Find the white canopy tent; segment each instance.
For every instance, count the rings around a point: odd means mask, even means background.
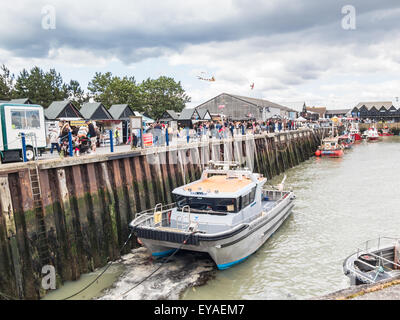
[[[300,116],[300,117],[296,119],[296,121],[300,122],[304,122],[308,121],[304,118]]]

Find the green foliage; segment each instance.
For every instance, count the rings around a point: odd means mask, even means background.
[[[114,104],[128,104],[132,106],[140,105],[140,93],[134,77],[126,77],[121,78],[116,76],[112,76],[112,72],[108,72],[104,74],[97,72],[92,80],[88,83],[88,89],[95,101],[99,101],[103,103],[108,108]]]
[[[182,87],[180,82],[176,82],[173,78],[162,76],[157,79],[151,79],[149,78],[141,83],[140,87],[142,104],[141,111],[146,112],[151,117],[158,120],[166,110],[173,110],[180,113],[184,108],[186,103],[191,101],[190,97],[186,95],[185,91]]]
[[[14,75],[10,73],[10,70],[3,64],[0,69],[0,100],[8,100],[12,98],[13,91]]]
[[[82,106],[83,103],[88,102],[89,98],[90,97],[86,94],[85,94],[78,81],[74,80],[71,80],[67,87],[68,93],[68,100],[73,101],[75,106]]]
[[[190,101],[190,97],[187,96],[180,82],[176,82],[173,78],[162,76],[157,79],[148,79],[144,81],[139,85],[136,82],[134,77],[121,77],[113,76],[111,72],[106,73],[96,73],[93,79],[89,82],[88,89],[91,93],[91,96],[97,101],[101,101],[105,106],[109,107],[114,104],[128,104],[136,110],[140,112],[145,112],[151,117],[157,119],[161,117],[165,110],[172,110],[179,112],[184,108],[186,103]]]
[[[55,69],[51,69],[47,72],[36,66],[29,71],[24,68],[16,78],[10,72],[4,64],[0,69],[0,100],[8,100],[14,98],[28,98],[34,103],[47,107],[54,101],[58,101],[67,99],[73,101],[75,105],[79,107],[91,97],[96,101],[102,102],[108,108],[115,104],[128,104],[137,111],[147,113],[151,118],[159,119],[166,110],[173,110],[179,113],[184,108],[186,103],[191,101],[190,97],[186,95],[185,91],[182,87],[181,82],[177,82],[171,77],[162,76],[157,79],[148,79],[138,84],[133,76],[129,77],[123,77],[113,76],[111,72],[102,73],[97,71],[88,85],[88,93],[85,93],[78,81],[72,80],[68,83],[64,83],[62,76]]]
[[[12,95],[16,98],[28,98],[32,100],[32,102],[47,107],[54,101],[64,100],[68,98],[68,85],[64,83],[60,73],[57,73],[55,69],[51,69],[47,72],[44,72],[40,67],[34,66],[29,72],[25,69],[20,73],[16,80],[14,94]]]

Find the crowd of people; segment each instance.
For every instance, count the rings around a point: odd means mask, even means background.
[[[157,121],[151,124],[146,124],[143,129],[143,133],[151,133],[153,140],[151,145],[156,146],[162,146],[172,142],[176,139],[188,142],[191,141],[197,141],[207,138],[225,139],[240,135],[282,132],[299,129],[300,127],[311,128],[317,128],[322,125],[318,122],[309,121],[301,123],[290,119],[269,119],[265,121],[248,120],[244,121],[211,120],[192,123],[187,125],[181,124],[174,128],[169,123]],[[94,122],[88,120],[80,126],[70,126],[69,122],[62,122],[58,128],[50,129],[48,135],[50,146],[50,153],[53,154],[55,149],[62,156],[73,155],[78,156],[84,153],[92,153],[96,151],[96,147],[100,144],[100,133]],[[128,129],[128,135],[124,141],[128,145],[132,144],[134,148],[141,147],[140,130],[135,130],[131,133]],[[116,129],[113,133],[116,142],[120,140],[120,132]],[[69,133],[71,133],[72,152],[70,149]]]
[[[264,121],[249,120],[247,121],[220,121],[214,120],[204,121],[195,123],[191,126],[179,125],[174,131],[168,123],[156,122],[146,127],[144,133],[153,133],[153,145],[157,146],[165,144],[167,130],[168,132],[168,139],[170,143],[175,135],[177,138],[194,139],[201,139],[205,136],[209,138],[215,138],[220,139],[233,137],[238,135],[255,134],[259,134],[263,132],[273,133],[294,130],[303,125],[289,119],[271,119]]]
[[[69,122],[61,122],[59,127],[50,129],[48,135],[50,146],[50,152],[52,155],[55,149],[61,156],[65,156],[73,154],[74,156],[78,156],[83,153],[95,153],[98,142],[98,138],[100,134],[99,130],[91,120],[86,120],[84,124],[78,127],[76,126],[70,126]],[[70,141],[72,146],[72,150],[70,150]],[[71,132],[71,142],[69,137]]]

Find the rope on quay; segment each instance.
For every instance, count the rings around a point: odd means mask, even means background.
[[[182,249],[182,248],[186,243],[190,236],[196,233],[198,231],[194,231],[188,235],[182,243],[180,247],[175,250],[173,254],[169,256],[166,260],[161,263],[161,265],[152,272],[146,277],[138,283],[128,290],[124,292],[121,296],[123,297],[127,295],[127,294],[146,281],[163,267],[178,251]]]
[[[82,289],[74,294],[60,300],[67,300],[81,293],[87,289],[95,283],[108,269],[113,263],[115,261],[111,261],[101,273],[91,282]],[[131,238],[133,234],[133,230],[132,230],[128,237],[128,238],[120,250],[120,255],[128,242]]]

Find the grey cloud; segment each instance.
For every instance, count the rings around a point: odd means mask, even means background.
[[[276,46],[284,46],[289,42],[307,44],[305,43],[330,42],[334,44],[356,43],[367,44],[381,38],[383,33],[389,30],[398,30],[398,14],[379,20],[374,19],[374,14],[379,11],[389,11],[399,8],[398,0],[385,1],[365,0],[351,1],[357,11],[357,29],[351,32],[341,29],[341,8],[348,4],[348,0],[322,0],[296,1],[282,0],[270,8],[269,1],[254,0],[254,1],[236,0],[232,2],[238,10],[238,14],[225,16],[223,11],[211,21],[182,22],[174,21],[174,8],[164,14],[172,18],[167,26],[164,20],[155,16],[149,16],[148,23],[152,28],[146,29],[146,25],[127,24],[122,27],[113,29],[111,24],[105,31],[94,30],[89,20],[86,28],[84,22],[77,27],[69,17],[75,13],[83,22],[86,17],[84,12],[57,12],[57,30],[43,30],[40,26],[40,11],[31,7],[30,2],[26,1],[26,10],[18,17],[23,19],[23,27],[16,26],[15,30],[0,30],[0,47],[13,52],[16,56],[29,57],[46,57],[50,49],[64,47],[88,50],[107,55],[114,55],[126,63],[136,62],[151,57],[161,56],[170,51],[181,51],[186,45],[213,42],[232,41],[255,37],[263,37],[267,39],[266,48]],[[115,8],[108,15],[117,15],[122,8]],[[310,71],[306,77],[312,77],[316,74]],[[16,10],[2,8],[11,13]],[[108,24],[106,19],[101,23]]]

